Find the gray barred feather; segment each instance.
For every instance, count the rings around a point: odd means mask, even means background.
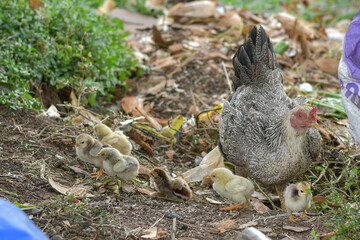
[[[240,46],[233,59],[235,75],[233,82],[235,92],[224,103],[221,113],[219,124],[219,132],[220,136],[219,147],[226,160],[235,164],[245,173],[253,177],[259,182],[266,185],[281,184],[285,183],[305,172],[311,163],[320,154],[321,137],[317,129],[309,128],[305,135],[288,134],[293,130],[290,125],[290,115],[300,107],[305,108],[306,99],[300,97],[293,100],[286,95],[282,84],[283,80],[272,45],[262,26],[253,28],[246,43]]]

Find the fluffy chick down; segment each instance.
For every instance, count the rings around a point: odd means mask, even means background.
[[[312,194],[306,191],[311,189],[311,188],[310,184],[306,182],[300,182],[295,184],[290,184],[290,185],[286,187],[284,195],[285,199],[285,205],[288,211],[297,212],[305,211],[306,210],[310,209],[311,206]]]
[[[139,168],[140,166],[138,160],[134,157],[126,155],[121,154],[117,149],[113,148],[104,148],[96,155],[99,157],[104,160],[103,161],[103,166],[105,170],[106,173],[111,176],[115,176],[121,179],[122,180],[130,180],[139,175]]]
[[[221,196],[226,198],[234,202],[242,204],[248,203],[250,207],[249,199],[254,191],[254,186],[252,182],[246,178],[233,174],[233,172],[226,168],[216,168],[211,172],[210,176],[214,181],[213,185],[213,189]]]
[[[122,131],[114,131],[114,132],[108,127],[104,124],[96,124],[94,128],[97,136],[99,140],[111,145],[113,147],[120,151],[120,153],[126,155],[130,155],[130,154],[132,150],[132,145],[131,143],[128,139],[126,135],[124,135]]]
[[[88,162],[93,164],[98,167],[102,168],[103,163],[102,159],[96,156],[100,151],[102,148],[107,146],[100,142],[95,139],[89,135],[87,134],[79,134],[81,135],[77,136],[75,145],[76,147],[76,153],[79,159],[85,162]]]
[[[159,168],[155,168],[150,171],[150,176],[152,176],[156,186],[157,192],[151,194],[154,197],[158,197],[162,199],[179,202],[182,201],[189,201],[192,197],[192,191],[185,180],[181,177],[173,178],[166,173],[163,169]]]

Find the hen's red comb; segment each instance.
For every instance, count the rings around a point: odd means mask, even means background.
[[[314,119],[316,119],[316,115],[317,107],[316,105],[310,112],[311,117]]]

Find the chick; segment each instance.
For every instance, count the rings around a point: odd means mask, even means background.
[[[290,221],[297,221],[300,219],[294,219],[292,214],[293,210],[295,212],[303,211],[303,212],[300,218],[303,219],[305,216],[305,211],[309,209],[311,206],[312,193],[308,193],[311,188],[310,184],[306,182],[301,182],[294,184],[290,184],[290,185],[286,187],[284,195],[285,201],[285,205],[290,214]]]
[[[150,194],[153,196],[172,201],[180,202],[183,201],[189,201],[192,197],[192,191],[184,179],[180,177],[173,178],[166,173],[163,169],[159,168],[155,168],[148,173],[153,177],[156,187],[158,192]]]
[[[103,159],[103,165],[106,173],[111,176],[115,176],[121,179],[122,180],[130,180],[137,176],[139,173],[139,164],[138,160],[134,157],[126,155],[121,154],[117,149],[113,148],[104,148],[96,155],[100,158]]]
[[[220,195],[233,201],[239,203],[238,204],[222,210],[230,210],[238,208],[244,208],[246,202],[251,210],[251,204],[249,199],[254,191],[254,186],[252,182],[245,178],[237,175],[234,175],[233,172],[226,168],[216,168],[211,172],[210,177],[214,181],[213,185],[213,189]]]
[[[95,132],[99,140],[109,144],[113,147],[120,151],[120,153],[126,155],[130,155],[132,148],[132,146],[130,142],[127,138],[123,133],[122,131],[117,131],[113,132],[110,128],[103,124],[96,124],[94,128],[95,128]]]
[[[102,159],[96,156],[100,151],[102,148],[107,146],[93,138],[90,135],[86,134],[80,134],[76,139],[76,153],[79,159],[85,162],[88,162],[94,164],[95,166],[100,168],[99,172],[93,173],[94,177],[99,178],[104,172]]]

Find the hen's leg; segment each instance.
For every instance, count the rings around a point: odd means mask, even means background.
[[[284,191],[286,187],[286,185],[275,185],[275,187],[276,191],[280,198],[281,208],[284,210],[286,210],[285,201],[284,195]]]

